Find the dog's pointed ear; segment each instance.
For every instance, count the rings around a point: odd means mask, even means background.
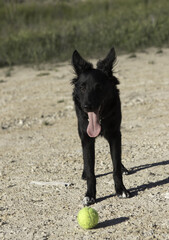
[[[77,50],[76,49],[73,53],[72,58],[72,64],[77,75],[79,75],[85,71],[87,70],[91,70],[93,67],[93,65],[85,60],[81,57]]]
[[[105,59],[101,60],[100,59],[97,63],[97,69],[98,69],[102,71],[107,75],[111,77],[112,76],[112,72],[113,66],[116,60],[116,55],[114,47],[112,47]]]

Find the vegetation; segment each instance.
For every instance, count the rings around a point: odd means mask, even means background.
[[[153,46],[161,47],[169,45],[169,20],[168,16],[169,8],[169,0],[162,0],[94,0],[78,1],[72,0],[48,1],[25,1],[21,2],[0,0],[0,66],[7,65],[27,63],[37,63],[51,60],[58,61],[70,60],[73,49],[78,49],[84,56],[93,57],[100,56],[103,52],[106,53],[111,46],[115,46],[118,51],[132,52]]]

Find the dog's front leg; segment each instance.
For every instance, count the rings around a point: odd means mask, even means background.
[[[110,149],[113,165],[113,174],[115,186],[116,193],[118,196],[119,197],[123,198],[130,197],[130,192],[127,190],[126,189],[123,183],[122,176],[122,172],[121,155],[121,134],[119,130],[117,133],[113,135],[114,136],[108,139],[110,147]]]
[[[96,195],[96,180],[94,168],[95,162],[95,151],[94,147],[95,143],[95,139],[93,138],[91,138],[86,135],[81,138],[83,152],[83,156],[84,166],[82,178],[83,178],[87,180],[87,191],[84,199],[83,202],[84,205],[87,206],[91,204],[95,203]]]

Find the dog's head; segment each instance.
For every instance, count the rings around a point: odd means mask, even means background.
[[[75,103],[80,107],[82,111],[87,112],[89,120],[89,125],[87,131],[89,136],[94,137],[100,131],[99,122],[99,118],[100,112],[106,100],[112,99],[113,95],[113,90],[116,89],[116,84],[120,83],[113,75],[112,69],[116,59],[116,55],[113,47],[108,54],[105,59],[98,61],[96,70],[94,69],[92,64],[83,59],[77,51],[75,50],[72,57],[72,63],[77,77],[72,80],[72,84],[75,86],[73,94]],[[95,134],[93,129],[95,128]]]

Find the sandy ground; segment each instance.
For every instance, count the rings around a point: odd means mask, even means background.
[[[0,69],[0,240],[20,240],[93,239],[148,240],[152,239],[165,240],[169,239],[169,69],[168,65],[169,59],[169,48],[159,52],[155,49],[150,49],[143,53],[137,53],[135,57],[128,55],[119,56],[115,74],[121,82],[120,86],[123,116],[122,128],[123,144],[123,162],[126,167],[132,170],[132,174],[123,177],[125,185],[132,193],[132,197],[128,199],[118,199],[115,195],[112,174],[112,165],[107,142],[102,138],[97,138],[96,149],[97,201],[93,206],[98,212],[100,217],[98,226],[91,230],[84,230],[79,227],[76,219],[78,211],[82,208],[82,202],[86,189],[86,182],[81,180],[82,164],[82,156],[81,147],[77,131],[77,123],[71,95],[72,89],[70,81],[73,77],[73,71],[69,63],[47,65],[38,67],[15,67],[11,69],[5,68]]]

